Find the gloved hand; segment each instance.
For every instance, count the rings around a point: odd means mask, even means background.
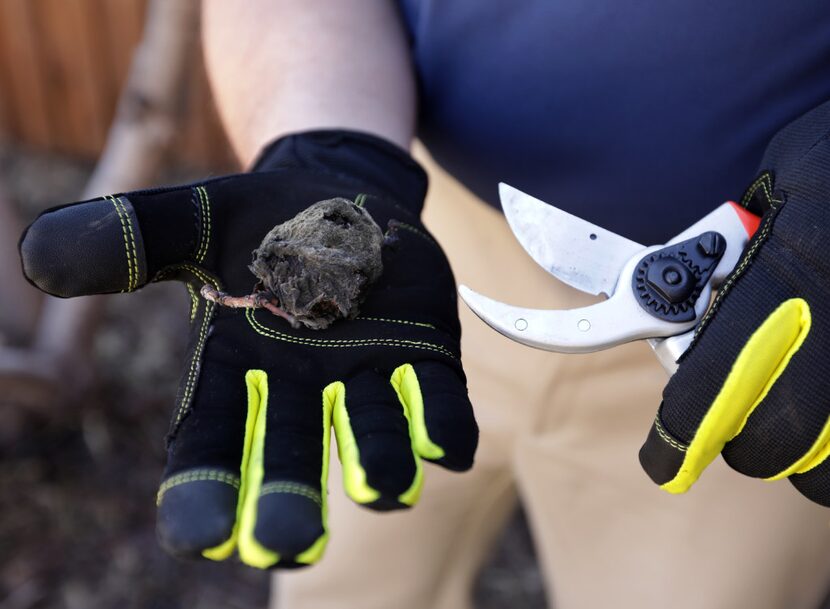
[[[130,292],[156,280],[183,281],[191,295],[190,340],[167,443],[168,461],[158,496],[158,532],[162,545],[173,554],[223,560],[237,550],[242,561],[259,568],[307,565],[320,559],[327,541],[326,494],[330,428],[335,430],[346,492],[355,502],[380,511],[413,506],[422,490],[422,459],[459,471],[471,468],[478,436],[459,358],[460,331],[453,276],[443,252],[419,221],[427,184],[423,170],[403,151],[372,136],[340,131],[320,131],[281,138],[264,152],[252,173],[216,178],[200,184],[127,193],[47,210],[27,230],[19,244],[25,273],[32,283],[47,293],[64,297],[97,293]],[[315,202],[341,196],[361,204],[382,228],[395,219],[396,243],[383,249],[383,276],[371,287],[357,319],[337,321],[326,330],[293,329],[285,320],[263,309],[227,309],[199,297],[203,283],[240,295],[250,293],[256,280],[248,269],[252,253],[267,232]]]
[[[742,204],[763,217],[761,225],[701,324],[693,343],[681,358],[679,368],[664,390],[663,402],[639,457],[650,478],[670,493],[685,493],[705,468],[720,452],[731,467],[749,476],[773,480],[787,477],[802,494],[824,506],[830,505],[830,269],[830,103],[826,103],[784,128],[771,142],[762,161],[760,174],[745,193]]]

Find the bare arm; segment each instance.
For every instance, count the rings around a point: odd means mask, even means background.
[[[373,133],[408,149],[413,136],[415,108],[415,85],[406,38],[397,9],[392,0],[361,0],[357,2],[338,0],[247,0],[243,2],[204,0],[203,9],[204,48],[208,72],[219,110],[235,150],[243,164],[248,165],[264,145],[286,133],[319,128],[344,128]]]

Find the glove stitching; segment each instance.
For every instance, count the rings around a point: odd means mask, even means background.
[[[677,441],[671,437],[662,425],[659,419],[659,413],[655,418],[654,422],[655,428],[659,436],[670,445],[681,452],[687,452],[688,446]]]
[[[195,469],[178,473],[163,481],[159,488],[157,495],[157,505],[161,503],[162,498],[167,491],[175,487],[185,483],[197,481],[216,481],[225,483],[233,487],[238,490],[240,487],[240,477],[223,470],[201,469]]]
[[[122,293],[132,291],[134,282],[133,267],[133,262],[129,246],[127,227],[122,211],[114,197],[110,196],[105,197],[112,203],[121,223],[128,269],[128,285],[126,289],[121,290]]]
[[[155,282],[163,281],[177,271],[183,270],[187,270],[203,283],[208,283],[212,285],[218,290],[222,290],[221,282],[217,279],[211,276],[204,270],[186,263],[166,267],[157,273],[153,280]]]
[[[344,348],[374,346],[403,347],[437,352],[454,360],[459,358],[442,346],[427,342],[401,339],[312,339],[297,337],[282,333],[262,325],[254,318],[254,310],[249,308],[246,311],[246,316],[251,326],[257,333],[272,339],[313,347]]]
[[[384,233],[384,237],[388,237],[390,233],[395,228],[402,228],[407,230],[420,236],[437,248],[443,253],[440,246],[434,238],[426,232],[412,225],[393,217],[390,221],[389,227]],[[388,204],[393,206],[400,210],[402,209],[393,202],[382,200],[364,193],[359,193],[354,200],[354,204],[357,206],[367,210],[371,214],[369,207],[374,199],[382,204]]]
[[[743,275],[754,257],[757,251],[769,236],[775,215],[771,214],[764,219],[764,223],[760,233],[745,254],[740,262],[722,285],[709,309],[701,320],[695,332],[692,343],[681,358],[682,361],[692,348],[697,342],[703,331],[719,308],[723,299],[728,293],[737,280]]]
[[[136,242],[132,224],[132,219],[121,197],[118,197],[117,200],[122,210],[127,223],[127,228],[129,232],[133,266],[133,284],[132,289],[137,288],[140,277],[137,252]]]
[[[178,408],[169,436],[171,438],[175,435],[179,426],[189,411],[200,367],[199,363],[202,357],[204,346],[207,336],[207,331],[215,309],[215,303],[205,301],[205,309],[197,343],[191,361],[185,386],[185,390]],[[204,282],[214,285],[217,289],[222,289],[219,281],[212,278],[198,268],[188,264],[183,264],[164,269],[159,274],[172,272],[179,269],[184,269],[189,271]]]
[[[202,249],[205,237],[203,204],[202,199],[197,187],[191,187],[191,203],[194,209],[194,222],[198,237],[194,246],[194,250],[191,256],[194,261],[197,260],[198,256]]]
[[[431,329],[436,330],[435,326],[431,324],[422,322],[417,322],[405,320],[390,319],[384,318],[359,316],[354,319],[358,320],[375,321],[381,322],[402,324],[423,327]]]
[[[207,253],[209,247],[212,229],[211,222],[211,213],[209,196],[204,186],[197,186],[194,189],[198,196],[199,202],[199,216],[200,224],[199,229],[200,241],[198,250],[195,257],[196,262],[202,263]]]
[[[764,219],[761,231],[743,257],[739,264],[733,271],[721,287],[710,307],[696,328],[692,343],[680,359],[682,361],[696,343],[704,330],[719,307],[721,302],[732,286],[743,274],[762,243],[767,240],[775,214],[770,214]],[[778,205],[782,204],[783,200],[777,200],[772,197],[772,184],[769,172],[764,172],[749,187],[741,200],[741,205],[746,208],[758,189],[762,189],[771,208],[779,211]]]
[[[191,301],[191,308],[189,321],[192,323],[196,316],[200,300],[196,293],[196,292],[191,283],[185,283],[185,286],[188,291]]]
[[[301,483],[284,481],[272,481],[261,486],[260,497],[272,494],[286,493],[299,495],[307,498],[311,500],[321,508],[323,507],[321,494],[313,488],[307,485]]]
[[[175,434],[181,422],[190,408],[190,404],[198,375],[203,348],[207,337],[207,330],[215,307],[214,303],[206,302],[205,310],[202,325],[199,332],[199,337],[189,369],[183,397],[178,409],[171,434]]]
[[[413,226],[395,219],[395,226],[406,229],[415,234],[420,236],[426,240],[432,245],[441,248],[438,244],[433,238],[423,231]]]
[[[780,204],[784,201],[774,199],[772,195],[772,183],[770,174],[765,172],[753,182],[747,190],[742,198],[740,203],[743,208],[748,208],[750,201],[760,187],[762,189],[767,200],[767,204],[771,207],[775,208],[776,204]]]
[[[212,213],[209,195],[205,187],[201,185],[200,190],[204,194],[206,211],[207,227],[207,238],[204,252],[200,261],[203,261],[209,249],[212,232]]]

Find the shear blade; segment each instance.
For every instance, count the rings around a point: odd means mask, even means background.
[[[499,184],[500,199],[506,218],[516,238],[532,258],[548,272],[566,284],[587,293],[612,295],[623,267],[630,258],[645,248],[641,245],[561,210],[504,183]]]
[[[665,336],[684,330],[694,324],[677,324],[659,320],[647,314],[627,292],[590,306],[566,310],[532,309],[512,306],[486,297],[461,284],[459,288],[460,296],[475,314],[491,327],[508,338],[535,348],[564,353],[586,353],[600,350],[641,338]]]

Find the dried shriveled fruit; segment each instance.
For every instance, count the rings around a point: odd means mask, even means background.
[[[312,329],[324,329],[338,319],[355,317],[369,287],[382,273],[381,251],[384,244],[384,233],[366,210],[345,198],[335,198],[316,203],[289,220],[271,229],[253,254],[253,261],[249,268],[258,280],[252,295],[235,297],[219,292],[207,285],[202,288],[202,296],[225,306],[262,307],[289,320],[295,328],[303,325]]]

